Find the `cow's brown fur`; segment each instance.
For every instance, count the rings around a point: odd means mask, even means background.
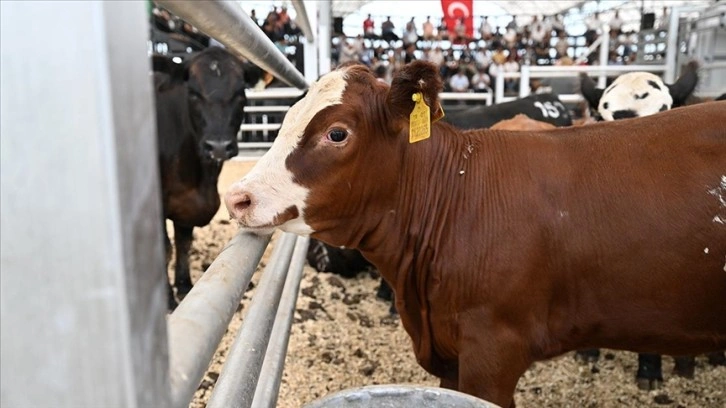
[[[472,394],[506,407],[511,404],[516,383],[530,364],[571,350],[600,347],[679,355],[726,348],[726,225],[714,221],[714,217],[726,218],[726,209],[714,194],[726,172],[726,102],[684,108],[644,118],[539,132],[459,131],[446,123],[434,122],[431,139],[409,145],[406,122],[417,77],[425,78],[425,86],[441,86],[426,79],[435,74],[435,66],[416,61],[403,69],[404,81],[394,81],[390,90],[362,68],[350,68],[343,104],[324,108],[309,124],[297,149],[287,158],[286,167],[310,193],[304,208],[305,219],[315,232],[313,236],[334,245],[359,248],[394,289],[402,323],[412,339],[417,360],[428,371],[442,379],[442,385]],[[335,121],[351,132],[345,145],[319,144],[321,134]],[[437,89],[423,89],[430,106],[437,106]]]
[[[549,123],[534,120],[523,114],[519,114],[512,118],[498,122],[489,129],[494,130],[511,130],[526,131],[547,130],[556,128],[557,127]]]

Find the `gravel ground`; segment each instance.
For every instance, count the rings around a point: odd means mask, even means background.
[[[373,273],[362,273],[355,279],[344,279],[331,274],[319,273],[306,265],[296,309],[278,403],[280,408],[297,407],[328,394],[347,388],[373,384],[407,383],[438,386],[438,381],[420,368],[414,358],[409,338],[396,318],[388,315],[388,305],[374,297],[378,282]],[[726,407],[726,367],[710,367],[703,357],[698,357],[695,380],[686,380],[671,376],[673,359],[664,358],[664,383],[661,389],[649,392],[639,391],[633,381],[637,367],[637,356],[633,353],[603,350],[604,359],[594,364],[577,363],[569,353],[559,358],[533,365],[519,381],[515,397],[517,407]],[[235,233],[238,228],[227,220],[226,211],[221,210],[209,226],[195,230],[195,239],[191,256],[192,277],[196,281],[224,245]],[[259,277],[256,272],[253,282],[230,326],[190,406],[196,408],[204,407],[242,320]],[[220,191],[224,192],[231,182],[249,169],[249,163],[227,162],[220,178]],[[263,265],[269,256],[269,248],[263,259]]]

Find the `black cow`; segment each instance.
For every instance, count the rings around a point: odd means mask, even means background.
[[[569,112],[556,95],[552,94],[534,94],[521,99],[489,106],[470,106],[462,109],[448,108],[444,120],[462,129],[471,129],[488,128],[503,120],[510,119],[519,114],[523,114],[534,120],[545,122],[559,127],[572,125],[572,119]]]
[[[193,237],[193,228],[208,225],[220,206],[220,198],[217,188],[217,181],[224,161],[238,154],[237,136],[243,117],[243,109],[246,103],[245,87],[255,79],[245,75],[246,67],[240,60],[222,48],[212,47],[199,53],[183,64],[177,64],[163,56],[153,56],[157,120],[159,164],[162,190],[163,216],[162,223],[165,227],[165,218],[173,221],[176,253],[175,284],[179,295],[185,295],[192,287],[189,271],[188,257]],[[165,234],[165,244],[168,262],[171,256],[171,241]],[[170,285],[170,307],[174,307],[176,302]]]

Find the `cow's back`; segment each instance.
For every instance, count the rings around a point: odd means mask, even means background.
[[[726,146],[726,102],[680,109],[646,118],[533,134],[501,132],[487,138],[492,154],[505,156],[491,161],[505,163],[486,175],[487,190],[503,192],[496,200],[484,199],[485,212],[515,214],[485,239],[485,248],[498,256],[485,261],[495,281],[486,284],[502,288],[502,295],[521,296],[550,299],[540,318],[578,346],[616,346],[617,331],[627,326],[632,332],[629,340],[619,345],[624,349],[679,353],[678,344],[669,350],[653,350],[649,348],[657,338],[666,339],[673,333],[690,332],[704,341],[704,351],[718,340],[706,334],[726,327]],[[614,338],[603,344],[602,336],[611,332]],[[560,314],[572,317],[568,321],[551,318]],[[523,308],[533,306],[522,301]],[[630,340],[641,337],[640,343]]]

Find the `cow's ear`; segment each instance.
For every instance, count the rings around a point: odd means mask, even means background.
[[[585,73],[580,73],[580,84],[581,92],[584,97],[587,101],[590,106],[594,111],[598,109],[600,100],[603,94],[604,90],[596,87],[596,83]]]
[[[665,84],[669,88],[669,92],[673,100],[673,107],[682,106],[697,86],[698,80],[698,76],[697,72],[698,68],[698,63],[691,61],[686,67],[684,71],[674,84]]]
[[[174,62],[172,58],[162,55],[154,54],[152,57],[152,67],[154,72],[160,72],[167,75],[172,83],[177,83],[186,81],[188,78],[188,64],[185,62],[180,63]]]
[[[415,61],[403,67],[393,79],[387,98],[387,105],[394,121],[398,124],[404,123],[403,120],[408,121],[410,115],[415,105],[412,96],[416,93],[422,93],[424,100],[431,110],[431,118],[436,118],[441,116],[441,107],[439,101],[439,94],[443,88],[442,80],[439,74],[439,70],[437,66],[431,63],[423,61]]]

